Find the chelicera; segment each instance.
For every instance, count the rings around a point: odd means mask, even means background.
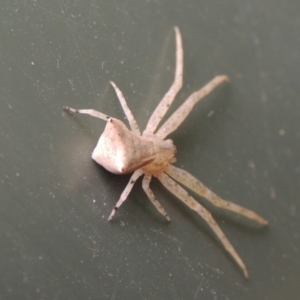
[[[181,35],[179,29],[175,26],[176,48],[176,66],[174,82],[152,114],[142,134],[133,115],[128,106],[122,93],[114,82],[110,82],[115,91],[130,125],[130,131],[123,122],[93,109],[76,109],[65,106],[64,109],[72,113],[88,114],[101,119],[107,122],[105,129],[99,140],[97,145],[92,154],[92,158],[110,172],[117,174],[133,173],[127,185],[107,220],[112,220],[117,210],[127,198],[137,179],[143,175],[142,186],[149,199],[160,213],[170,222],[170,217],[156,198],[149,186],[153,176],[157,178],[166,188],[190,208],[199,214],[207,223],[226,249],[243,271],[245,277],[249,276],[244,263],[212,216],[210,212],[194,199],[181,185],[185,186],[206,199],[216,206],[237,213],[262,225],[268,225],[267,221],[254,212],[231,202],[224,200],[218,196],[188,172],[173,165],[175,161],[176,149],[171,139],[164,139],[178,128],[192,110],[195,104],[221,84],[229,81],[228,77],[224,75],[216,77],[199,90],[191,94],[179,108],[159,127],[158,126],[182,86],[183,78],[183,51]]]

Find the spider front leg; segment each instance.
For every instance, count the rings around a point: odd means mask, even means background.
[[[107,120],[111,118],[111,117],[93,109],[75,109],[67,106],[63,106],[63,109],[67,111],[72,113],[87,114],[97,118],[99,118],[105,121],[109,121]]]
[[[150,175],[145,174],[144,178],[143,179],[142,186],[145,192],[150,200],[156,208],[167,220],[168,221],[172,221],[167,213],[156,198],[149,186],[152,176]]]
[[[154,111],[151,116],[149,120],[145,130],[144,129],[143,135],[150,134],[154,133],[159,123],[165,114],[172,103],[179,90],[181,89],[183,80],[183,51],[181,35],[178,27],[175,27],[176,49],[176,65],[175,76],[174,81],[168,92],[167,92]]]
[[[168,135],[177,129],[186,118],[193,108],[196,103],[198,102],[215,89],[219,85],[224,82],[228,82],[229,78],[224,75],[216,76],[216,77],[199,90],[191,94],[185,101],[165,122],[159,129],[156,134],[159,138],[164,139]]]
[[[227,238],[216,222],[213,218],[210,212],[208,211],[201,205],[190,195],[180,186],[167,175],[164,173],[162,173],[157,177],[166,188],[183,202],[190,208],[198,213],[207,223],[217,236],[225,248],[233,258],[243,271],[245,277],[248,278],[248,272],[244,263]]]
[[[126,187],[122,193],[119,200],[118,201],[112,211],[108,219],[108,221],[111,221],[115,214],[117,210],[123,203],[127,198],[129,194],[132,189],[134,184],[136,181],[143,173],[142,169],[137,169],[132,175]]]
[[[137,134],[141,136],[140,131],[138,125],[132,113],[127,104],[124,96],[120,89],[118,88],[114,82],[110,81],[110,83],[113,87],[117,95],[122,107],[125,114],[127,118],[132,131]]]

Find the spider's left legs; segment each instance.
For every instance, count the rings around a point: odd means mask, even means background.
[[[162,173],[157,177],[167,189],[176,196],[190,208],[198,213],[207,223],[217,236],[225,248],[230,254],[243,271],[245,277],[248,278],[248,273],[246,267],[244,263],[229,241],[216,222],[213,218],[211,214],[180,186],[172,179],[167,175]]]
[[[145,173],[145,175],[142,182],[142,186],[145,192],[150,200],[159,212],[169,221],[171,220],[169,216],[162,206],[156,198],[149,186],[151,179],[152,176],[150,175],[146,175]]]
[[[176,167],[172,165],[169,165],[166,170],[166,173],[174,179],[187,187],[201,196],[205,198],[209,201],[214,205],[221,208],[232,211],[256,222],[262,225],[267,225],[268,223],[267,221],[251,210],[247,209],[232,202],[227,201],[221,198],[213,192],[196,178],[190,174],[186,171]]]
[[[103,120],[108,121],[111,117],[93,109],[75,109],[67,106],[63,106],[63,110],[64,108],[65,110],[73,113],[86,114],[90,115],[94,117],[99,118]]]
[[[197,91],[191,94],[185,101],[165,122],[159,129],[156,134],[159,138],[164,139],[168,135],[177,129],[186,118],[193,108],[196,103],[202,99],[211,92],[219,85],[224,82],[228,82],[229,78],[225,75],[221,75],[214,78],[214,79],[207,83],[204,87]]]
[[[176,66],[174,82],[168,91],[158,105],[152,114],[149,120],[145,130],[144,129],[143,135],[148,134],[153,134],[156,129],[159,123],[164,116],[168,109],[172,103],[176,95],[182,86],[183,76],[183,51],[181,35],[178,27],[175,27],[176,49]]]
[[[138,125],[132,113],[127,104],[124,96],[120,89],[118,88],[114,82],[110,81],[110,83],[113,87],[115,91],[120,102],[124,112],[127,118],[132,131],[137,134],[141,136],[140,131]]]
[[[143,173],[142,169],[137,169],[132,175],[126,187],[122,193],[119,200],[118,201],[112,211],[108,219],[108,221],[112,220],[113,217],[117,210],[123,203],[127,198],[133,186],[136,181]]]

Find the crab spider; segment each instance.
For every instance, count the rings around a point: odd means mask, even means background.
[[[183,51],[181,35],[179,29],[175,26],[176,48],[176,66],[174,82],[152,114],[142,135],[134,117],[128,106],[122,93],[114,82],[110,82],[115,91],[130,125],[130,131],[122,121],[92,109],[76,109],[65,106],[64,109],[72,113],[88,114],[101,119],[107,122],[105,129],[99,140],[97,145],[92,154],[94,160],[112,173],[119,174],[133,173],[127,185],[107,220],[112,220],[117,210],[127,198],[136,180],[143,175],[142,186],[149,199],[160,213],[170,222],[170,218],[149,187],[152,176],[156,177],[166,188],[190,208],[200,215],[207,223],[226,249],[242,270],[246,279],[248,275],[247,269],[244,263],[214,219],[209,211],[196,201],[181,185],[185,186],[209,201],[215,206],[235,212],[262,225],[268,225],[267,221],[254,212],[231,202],[222,199],[214,193],[188,172],[172,165],[175,161],[176,148],[171,139],[165,139],[169,134],[176,130],[192,110],[195,104],[221,84],[229,81],[228,76],[217,76],[202,88],[191,94],[179,108],[158,128],[159,124],[182,86],[183,76]]]

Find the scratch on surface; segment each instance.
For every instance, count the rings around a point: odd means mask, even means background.
[[[159,234],[166,237],[173,242],[179,243],[182,244],[184,243],[182,242],[176,238],[159,230],[152,229],[151,231]]]
[[[113,300],[115,299],[117,293],[119,280],[119,275],[120,271],[118,267],[116,270],[117,270],[117,273],[115,277],[116,277],[114,287],[111,298]]]
[[[198,286],[196,291],[194,295],[194,299],[196,300],[198,296],[199,291],[202,292],[203,291],[203,287],[201,285],[199,286]]]
[[[72,37],[76,47],[81,59],[83,66],[89,82],[91,86],[93,92],[95,95],[95,90],[94,84],[92,78],[89,73],[87,67],[85,63],[84,57],[77,41],[76,37],[70,24],[71,19],[67,17],[64,10],[63,9],[62,5],[63,1],[59,1],[59,2],[61,9],[61,11],[65,18],[65,22],[70,33]],[[72,21],[73,23],[73,20]]]
[[[19,62],[18,62],[9,54],[7,54],[10,59],[13,65],[14,64],[21,72],[22,70],[22,74],[33,83],[33,86],[37,88],[37,91],[39,95],[40,96],[46,101],[47,101],[47,97],[44,95],[45,87],[44,89],[40,87],[40,83],[39,79],[35,79],[27,73],[27,71],[21,66]],[[10,105],[9,108],[12,108]]]

